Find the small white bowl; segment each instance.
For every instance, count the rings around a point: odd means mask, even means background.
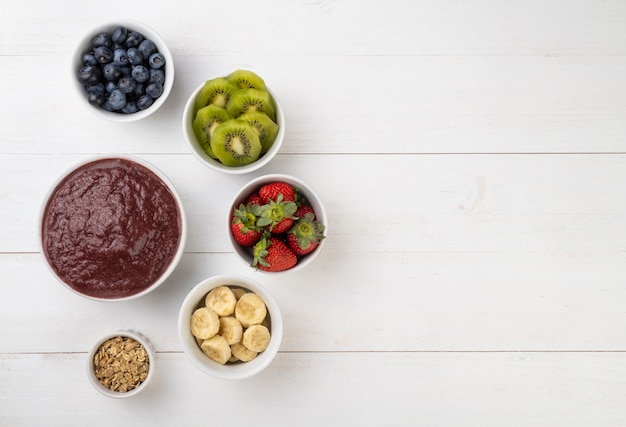
[[[269,88],[267,89],[274,101],[276,116],[276,123],[279,127],[278,133],[272,147],[256,161],[247,165],[234,167],[225,165],[219,161],[210,157],[203,149],[198,142],[195,136],[192,126],[195,116],[195,102],[198,94],[204,85],[204,82],[190,96],[184,108],[182,120],[183,133],[186,141],[192,152],[201,163],[212,170],[228,174],[246,174],[257,170],[269,163],[273,159],[280,149],[284,140],[285,130],[285,120],[283,110],[275,95]]]
[[[126,330],[124,331],[118,331],[104,336],[97,341],[88,353],[87,362],[87,374],[90,382],[96,390],[106,396],[119,399],[131,397],[139,393],[145,389],[153,377],[155,368],[155,352],[153,347],[149,340],[141,334],[134,331]],[[102,345],[110,339],[117,338],[115,337],[129,338],[135,341],[141,345],[147,354],[148,363],[149,365],[146,378],[134,388],[125,392],[115,391],[101,383],[96,376],[96,366],[94,362],[94,358]]]
[[[72,84],[79,100],[86,108],[97,116],[104,119],[115,122],[131,122],[140,120],[149,116],[155,112],[164,104],[172,89],[175,75],[175,71],[173,57],[168,47],[161,37],[150,27],[140,22],[129,20],[118,21],[105,23],[94,28],[83,37],[74,49],[71,62],[71,76]],[[82,65],[82,58],[83,54],[89,51],[93,37],[101,33],[106,32],[110,33],[119,25],[123,25],[130,31],[136,31],[154,42],[159,52],[163,54],[166,60],[165,69],[165,82],[163,88],[163,92],[154,102],[151,106],[144,110],[129,114],[108,111],[98,106],[89,103],[85,89],[77,78],[77,74]]]
[[[194,365],[203,372],[217,378],[228,380],[244,379],[257,374],[267,367],[275,357],[281,344],[283,333],[283,320],[277,303],[268,291],[255,281],[247,277],[235,275],[218,275],[206,279],[198,284],[188,293],[181,306],[178,319],[178,332],[184,351]],[[205,296],[214,288],[223,285],[227,285],[243,288],[258,295],[265,303],[270,324],[269,328],[271,337],[268,347],[251,361],[245,362],[228,363],[223,365],[212,360],[203,353],[191,331],[190,324],[192,313],[204,303]]]
[[[39,236],[38,240],[42,257],[46,265],[52,274],[61,284],[74,293],[88,299],[107,302],[128,300],[137,298],[152,292],[166,280],[176,268],[184,252],[187,236],[187,222],[182,200],[175,188],[166,175],[149,162],[134,156],[124,155],[108,155],[106,156],[93,156],[73,166],[53,183],[42,204],[39,216]],[[151,284],[139,292],[113,297],[105,297],[79,291],[61,278],[57,272],[48,256],[48,251],[44,244],[44,222],[47,217],[48,206],[63,182],[84,167],[96,162],[109,160],[123,160],[135,164],[148,170],[168,189],[177,205],[178,215],[179,235],[177,247],[175,253],[171,258],[168,265],[160,276]],[[105,215],[104,222],[110,218]]]
[[[290,184],[304,195],[315,212],[316,220],[320,222],[324,225],[324,236],[328,236],[328,220],[326,212],[320,198],[317,194],[310,186],[300,179],[290,175],[284,174],[269,174],[255,178],[242,187],[236,195],[231,203],[226,222],[227,230],[230,241],[236,253],[243,262],[251,266],[253,259],[252,249],[241,246],[234,238],[231,231],[231,226],[233,210],[246,200],[249,195],[256,191],[262,186],[269,183],[281,181]],[[320,242],[317,248],[312,252],[306,255],[299,257],[298,262],[295,266],[290,269],[278,272],[269,272],[253,267],[256,271],[267,274],[273,274],[291,272],[299,270],[311,264],[315,258],[320,252],[326,240],[324,237]]]

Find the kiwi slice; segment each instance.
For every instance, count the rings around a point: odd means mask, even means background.
[[[278,133],[279,126],[266,115],[262,113],[254,112],[242,114],[238,119],[248,122],[257,133],[259,137],[262,147],[261,155],[262,154],[266,153],[271,147]]]
[[[264,80],[254,72],[247,70],[236,70],[229,74],[226,78],[234,84],[241,89],[248,89],[252,88],[255,89],[266,90],[266,86]]]
[[[257,160],[260,156],[262,148],[258,135],[246,121],[236,119],[232,119],[217,126],[215,129],[211,138],[211,147],[213,152],[222,163],[228,166],[241,166],[249,164]]]
[[[211,137],[216,127],[220,124],[232,119],[229,113],[224,109],[211,104],[198,110],[192,125],[193,130],[197,140],[205,152],[211,157],[215,159],[217,158],[210,145]]]
[[[273,101],[268,91],[256,89],[241,89],[232,94],[226,106],[226,108],[231,115],[235,118],[243,114],[253,112],[258,112],[266,114],[272,121],[276,121]]]
[[[221,78],[216,78],[206,81],[196,98],[196,111],[211,104],[220,107],[225,107],[234,92],[238,90],[238,87],[225,78],[219,77]]]

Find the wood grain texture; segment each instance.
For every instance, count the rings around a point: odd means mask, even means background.
[[[110,425],[115,414],[115,425],[215,425],[444,426],[622,426],[626,424],[624,279],[626,272],[626,3],[612,0],[530,1],[473,0],[362,2],[351,0],[272,0],[265,2],[127,2],[102,10],[101,5],[23,0],[2,11],[0,23],[0,287],[0,426]],[[93,155],[132,154],[152,163],[170,178],[184,201],[190,232],[182,261],[172,276],[153,293],[134,301],[106,305],[76,296],[57,283],[42,261],[38,241],[39,211],[48,191],[65,170]],[[184,355],[176,330],[178,311],[187,292],[202,279],[225,272],[250,276],[269,289],[281,307],[286,329],[278,356],[264,372],[246,381],[225,382],[202,375]],[[102,121],[81,106],[71,88],[70,55],[79,38],[94,26],[121,18],[142,20],[163,36],[175,57],[176,75],[173,91],[162,109],[145,121],[121,125]],[[262,74],[286,112],[286,138],[280,154],[262,170],[243,176],[228,176],[207,170],[191,155],[182,133],[182,110],[190,94],[205,80],[243,67]],[[248,180],[267,173],[289,173],[307,182],[320,195],[329,216],[327,241],[318,259],[305,270],[275,277],[256,272],[237,258],[227,236],[228,210],[234,195]],[[117,329],[137,329],[149,337],[157,352],[157,376],[146,392],[128,401],[104,399],[85,378],[86,352],[101,335]],[[237,14],[237,24],[218,18]]]

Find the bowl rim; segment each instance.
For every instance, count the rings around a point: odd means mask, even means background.
[[[278,304],[268,290],[257,281],[249,277],[236,274],[220,274],[206,278],[198,283],[188,292],[181,305],[178,318],[178,334],[185,353],[194,366],[203,372],[216,378],[227,380],[238,380],[248,378],[260,372],[270,364],[278,352],[283,336],[283,319]],[[222,365],[209,359],[201,350],[191,332],[189,324],[192,313],[208,292],[219,285],[231,285],[245,288],[261,297],[265,303],[271,320],[271,334],[270,343],[267,348],[254,359],[244,363],[228,365]]]
[[[325,238],[321,240],[317,248],[312,252],[301,257],[296,265],[290,269],[278,272],[270,272],[251,267],[252,260],[250,256],[244,248],[236,242],[230,230],[233,209],[246,199],[252,190],[266,183],[277,181],[284,181],[290,183],[303,191],[316,214],[316,218],[324,225],[324,237],[328,236],[328,217],[324,206],[317,192],[301,179],[293,175],[282,173],[271,173],[256,177],[243,185],[231,200],[228,213],[226,220],[227,232],[229,240],[238,258],[256,272],[263,274],[270,275],[295,272],[309,266],[318,255],[323,247],[327,239]]]
[[[124,19],[113,21],[109,21],[99,24],[84,34],[76,44],[71,57],[71,81],[76,96],[84,107],[100,118],[113,122],[125,123],[137,121],[146,118],[154,113],[165,103],[171,92],[174,84],[175,75],[174,58],[169,48],[161,36],[151,27],[140,21]],[[148,108],[131,114],[125,114],[107,111],[103,109],[90,104],[88,101],[83,87],[76,78],[76,74],[82,63],[82,56],[85,52],[85,47],[90,40],[96,35],[105,31],[110,31],[120,24],[128,28],[139,32],[144,36],[150,39],[157,45],[158,51],[162,53],[166,59],[165,69],[166,77],[162,95]]]
[[[87,374],[89,381],[97,391],[106,396],[119,399],[131,397],[143,391],[150,382],[154,376],[156,353],[150,340],[141,333],[134,330],[118,330],[113,332],[102,335],[93,345],[89,351],[86,360],[86,364]],[[126,392],[118,392],[111,390],[105,386],[96,378],[93,360],[94,356],[102,344],[108,340],[117,337],[126,337],[131,338],[139,343],[145,349],[148,354],[149,360],[149,368],[147,377],[138,387]]]
[[[242,166],[227,166],[209,156],[200,148],[193,131],[192,124],[193,120],[192,113],[195,107],[195,100],[198,94],[206,82],[206,80],[194,90],[188,98],[183,109],[182,120],[182,125],[184,138],[190,150],[197,160],[205,166],[215,171],[227,174],[235,175],[239,175],[253,172],[267,165],[276,155],[282,146],[285,135],[285,123],[284,112],[274,92],[267,86],[267,90],[274,100],[276,116],[276,122],[279,127],[278,133],[272,146],[261,158],[250,164]]]
[[[106,155],[93,155],[76,162],[65,169],[49,187],[40,206],[38,218],[38,241],[39,251],[49,271],[55,279],[74,294],[93,301],[110,302],[126,301],[138,298],[152,292],[165,282],[177,267],[184,253],[186,245],[188,230],[188,223],[182,199],[170,179],[158,168],[153,164],[135,155],[123,154],[108,154]],[[46,251],[43,244],[43,223],[46,209],[52,196],[61,184],[67,177],[80,168],[91,163],[108,159],[121,159],[133,162],[145,167],[156,175],[169,190],[177,203],[180,219],[180,237],[177,250],[166,270],[153,284],[140,292],[119,298],[101,298],[79,292],[61,279],[55,272],[46,255]]]

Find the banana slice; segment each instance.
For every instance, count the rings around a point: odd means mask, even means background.
[[[230,359],[231,355],[231,348],[228,344],[225,338],[219,335],[215,335],[210,338],[203,341],[201,345],[201,348],[204,354],[214,361],[221,364],[225,364]]]
[[[265,350],[269,344],[270,340],[270,333],[267,327],[260,325],[253,325],[247,328],[243,334],[242,340],[242,344],[247,348],[258,353],[259,353]]]
[[[236,343],[231,346],[232,355],[243,362],[247,362],[252,360],[256,357],[258,353],[245,347],[242,343]]]
[[[236,296],[228,286],[220,286],[211,290],[207,295],[205,299],[205,306],[212,309],[220,316],[228,316],[233,314],[237,300]]]
[[[219,318],[220,324],[218,334],[224,337],[230,346],[231,345],[240,342],[243,334],[243,328],[240,322],[236,318],[231,316],[223,317]]]
[[[238,300],[235,309],[235,316],[240,322],[244,328],[254,325],[261,324],[265,318],[267,313],[267,309],[265,304],[259,296],[253,293],[246,293]]]
[[[207,307],[202,307],[195,310],[191,317],[190,325],[192,334],[197,338],[202,339],[207,339],[212,337],[218,332],[220,324],[218,315],[211,309]]]

